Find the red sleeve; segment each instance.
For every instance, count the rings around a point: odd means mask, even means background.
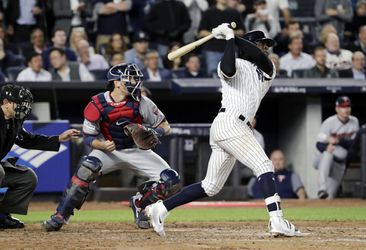
[[[85,119],[89,120],[91,122],[95,122],[99,120],[100,116],[100,112],[94,103],[91,102],[90,101],[84,110],[84,115]]]

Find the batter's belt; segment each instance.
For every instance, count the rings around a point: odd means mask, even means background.
[[[245,115],[244,117],[241,113],[238,117],[239,120],[244,121],[246,120]],[[248,120],[246,124],[250,129],[254,129],[253,128],[250,122]],[[225,112],[226,110],[226,108],[221,108],[220,107],[219,112]]]

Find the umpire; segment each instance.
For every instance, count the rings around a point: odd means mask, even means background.
[[[1,87],[0,98],[0,161],[0,187],[7,187],[8,189],[0,203],[0,229],[7,229],[24,228],[24,223],[11,216],[10,213],[23,214],[27,214],[28,206],[36,186],[37,182],[37,177],[33,170],[24,166],[16,165],[17,158],[13,158],[3,159],[15,143],[22,148],[55,151],[59,151],[60,142],[68,141],[75,135],[79,134],[79,130],[71,129],[67,130],[58,136],[35,135],[28,132],[23,128],[23,123],[25,119],[31,112],[31,105],[33,101],[33,97],[31,93],[28,89],[17,85],[8,84]]]

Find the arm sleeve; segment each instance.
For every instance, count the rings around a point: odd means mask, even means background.
[[[29,149],[33,149],[49,151],[58,151],[60,145],[58,136],[50,136],[35,134],[30,133],[23,128],[22,128],[17,137],[15,143],[19,146],[23,148]]]
[[[224,53],[222,59],[220,63],[220,69],[222,73],[223,73],[225,77],[230,78],[234,76],[236,72],[235,61],[235,40],[233,39],[231,39],[227,41]]]
[[[258,66],[258,68],[265,72],[266,74],[270,76],[273,74],[274,70],[273,64],[270,60],[267,55],[262,52],[255,44],[242,38],[237,37],[236,36],[235,41],[237,45],[240,49],[242,53],[246,56],[246,60],[247,60]]]
[[[292,189],[294,193],[297,193],[298,189],[304,186],[303,185],[303,184],[301,180],[297,174],[296,173],[292,173],[291,180],[292,185]]]
[[[153,101],[148,98],[149,97],[142,96],[142,98],[140,104],[140,113],[142,116],[144,125],[146,125],[155,128],[162,122],[164,121],[165,117],[165,116]]]

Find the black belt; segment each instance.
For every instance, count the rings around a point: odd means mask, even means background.
[[[245,121],[246,118],[242,115],[240,114],[238,118],[239,119],[243,121]],[[252,129],[253,129],[253,128],[250,122],[249,121],[246,123],[249,128]],[[220,107],[219,112],[225,112],[226,110],[226,108],[221,108]]]

